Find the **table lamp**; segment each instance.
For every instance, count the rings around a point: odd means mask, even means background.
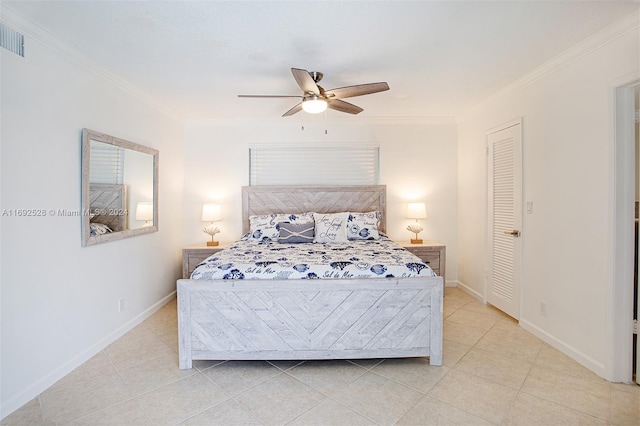
[[[410,219],[415,219],[416,223],[408,226],[407,229],[415,234],[415,239],[411,239],[411,244],[422,244],[423,240],[418,238],[418,234],[424,229],[418,222],[419,219],[426,219],[427,217],[425,203],[421,202],[413,202],[408,204],[406,217]]]
[[[211,241],[207,241],[207,246],[216,246],[220,243],[214,239],[215,234],[219,233],[221,231],[216,227],[214,226],[213,222],[220,221],[222,220],[221,211],[221,204],[204,204],[202,210],[202,215],[201,220],[204,222],[212,222],[202,230],[207,234],[211,235]]]
[[[147,227],[152,225],[153,217],[153,204],[150,202],[138,202],[136,208],[135,219],[141,221],[146,221],[143,227]]]

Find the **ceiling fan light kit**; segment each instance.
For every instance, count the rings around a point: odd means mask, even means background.
[[[316,114],[323,112],[328,108],[355,115],[363,111],[363,109],[357,106],[341,100],[343,98],[359,96],[376,93],[389,90],[387,82],[370,83],[337,88],[326,91],[322,87],[317,84],[323,77],[323,73],[314,71],[310,72],[303,69],[292,68],[291,71],[298,85],[303,91],[303,95],[238,95],[238,97],[269,98],[298,98],[302,101],[283,114],[283,117],[292,115],[302,110],[308,113]]]
[[[302,109],[306,112],[311,114],[315,114],[324,112],[327,108],[327,101],[323,99],[319,99],[315,94],[314,96],[304,99],[302,103]]]

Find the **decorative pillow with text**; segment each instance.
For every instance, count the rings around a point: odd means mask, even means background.
[[[349,215],[348,211],[343,213],[325,214],[314,213],[315,227],[315,233],[314,242],[327,243],[339,243],[348,242],[346,228]]]

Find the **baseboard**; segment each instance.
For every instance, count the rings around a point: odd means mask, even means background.
[[[545,342],[601,377],[608,380],[604,364],[597,361],[573,347],[553,336],[525,319],[520,318],[519,322],[520,326]]]
[[[61,366],[17,395],[11,398],[0,407],[0,421],[30,401],[71,372],[87,361],[152,315],[175,297],[176,291],[174,291],[120,327]]]
[[[599,376],[608,380],[606,373],[604,364],[599,362],[543,330],[525,319],[519,319],[519,325],[526,330],[569,357],[590,370]],[[458,287],[466,293],[484,303],[484,296],[463,283],[457,280],[456,285],[452,285],[452,282],[447,282],[447,287]]]
[[[457,281],[457,283],[456,287],[460,288],[462,290],[466,293],[483,303],[485,303],[484,296],[471,288],[463,283],[459,281]]]

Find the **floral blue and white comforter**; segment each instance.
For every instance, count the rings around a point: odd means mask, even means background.
[[[398,277],[427,276],[436,276],[429,266],[414,255],[396,244],[387,237],[383,237],[377,240],[368,240],[350,241],[346,243],[318,243],[284,244],[277,242],[260,242],[249,239],[242,239],[225,249],[208,258],[196,267],[190,279],[300,279],[345,278]]]

